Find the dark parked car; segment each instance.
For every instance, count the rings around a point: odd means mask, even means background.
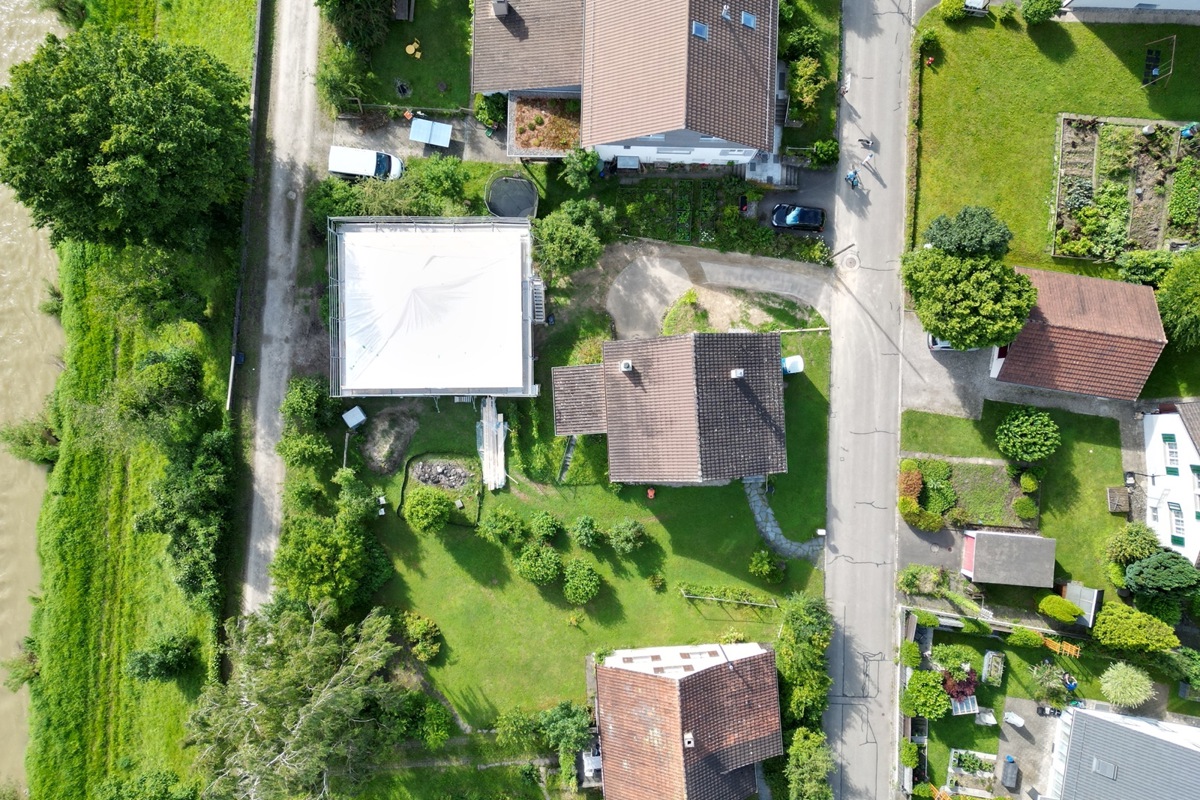
[[[779,204],[774,207],[771,218],[772,225],[777,228],[781,228],[817,232],[823,232],[826,220],[826,213],[824,209],[787,204]]]

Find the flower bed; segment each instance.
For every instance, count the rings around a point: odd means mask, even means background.
[[[578,146],[580,138],[581,112],[580,101],[576,98],[518,95],[510,95],[509,125],[511,154],[530,155],[565,155]]]

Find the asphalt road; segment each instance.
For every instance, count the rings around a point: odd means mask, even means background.
[[[911,26],[910,0],[848,0],[844,4],[843,89],[839,133],[843,157],[831,189],[837,283],[830,320],[832,331],[830,454],[826,564],[826,594],[837,625],[829,659],[833,685],[824,726],[840,767],[831,779],[837,800],[878,800],[896,795],[893,783],[897,749],[895,725],[895,626],[894,583],[897,525],[895,508],[900,399],[901,294],[898,270],[903,238],[908,59]],[[852,168],[858,166],[862,187],[854,191],[842,178]],[[865,168],[860,164],[868,152],[857,139],[873,139],[875,156]]]
[[[253,492],[248,546],[243,581],[243,611],[252,612],[269,600],[271,592],[269,567],[279,541],[284,466],[275,450],[283,423],[279,411],[290,372],[292,336],[296,326],[295,291],[303,230],[303,191],[307,164],[312,160],[316,109],[314,76],[316,70],[319,12],[311,0],[279,0],[276,6],[274,45],[269,77],[271,88],[266,120],[268,139],[266,150],[271,159],[267,209],[267,235],[264,290],[256,321],[259,348],[247,365],[256,371],[252,465]]]

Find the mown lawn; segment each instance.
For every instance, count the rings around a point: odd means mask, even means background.
[[[1057,539],[1056,576],[1080,581],[1091,587],[1115,591],[1108,580],[1103,547],[1109,535],[1123,524],[1122,519],[1107,512],[1106,488],[1123,484],[1119,430],[1116,420],[1047,409],[1060,428],[1063,444],[1046,463],[1047,474],[1041,486],[1041,534]],[[985,400],[980,421],[908,410],[903,413],[901,439],[904,450],[967,457],[1003,458],[994,445],[994,429],[1013,406]],[[1029,607],[1036,604],[1038,594],[1024,588],[989,586],[988,599],[1002,604]]]
[[[454,109],[471,107],[470,78],[471,31],[472,27],[471,4],[458,0],[422,0],[416,7],[413,22],[400,21],[391,23],[387,40],[370,55],[370,67],[373,78],[365,88],[370,102],[414,107]],[[398,96],[395,85],[397,80],[402,80],[411,88],[411,95],[402,99]],[[405,48],[419,39],[421,59],[408,54]],[[438,87],[445,84],[444,91]]]
[[[540,800],[543,796],[539,787],[523,778],[516,766],[498,767],[481,770],[471,766],[448,768],[414,768],[380,773],[366,783],[344,792],[334,790],[334,798],[360,798],[364,800],[443,800],[450,798],[505,798],[509,800]]]
[[[1012,263],[1105,276],[1113,275],[1111,267],[1049,257],[1051,205],[1053,201],[1056,114],[1065,113],[1188,121],[1194,118],[1200,96],[1195,81],[1179,78],[1200,73],[1200,29],[1182,26],[1046,24],[1027,29],[1023,24],[1001,25],[991,18],[946,25],[936,13],[925,16],[920,27],[934,30],[939,38],[934,67],[923,71],[917,216],[918,234],[935,217],[970,204],[992,207],[1014,232],[1009,258]],[[1176,34],[1175,73],[1168,85],[1147,89],[1140,87],[1147,42]]]
[[[829,379],[831,341],[827,333],[785,334],[782,339],[784,355],[799,354],[806,360],[803,374],[787,376],[784,396],[788,462],[788,472],[773,477],[774,492],[768,499],[785,536],[795,541],[805,541],[815,536],[816,529],[825,527],[828,459]]]
[[[109,432],[104,416],[91,409],[104,403],[113,380],[130,371],[147,350],[169,343],[194,343],[207,355],[206,390],[212,400],[224,399],[222,364],[229,350],[229,328],[223,316],[211,322],[211,330],[181,322],[153,332],[113,317],[101,302],[88,270],[102,272],[111,261],[140,256],[106,248],[67,243],[59,247],[67,366],[56,389],[65,417],[59,463],[53,469],[39,523],[39,554],[42,566],[42,600],[35,612],[32,633],[39,644],[41,673],[33,692],[27,771],[31,792],[40,798],[84,798],[92,795],[105,777],[163,768],[189,775],[192,756],[183,749],[183,724],[190,706],[216,662],[214,621],[208,613],[189,604],[175,584],[163,537],[133,533],[133,515],[148,504],[150,483],[160,477],[165,460],[155,445]],[[193,668],[176,681],[140,683],[124,675],[126,657],[156,633],[189,633],[201,642],[201,656]],[[197,268],[220,273],[219,263],[197,258]],[[214,289],[214,307],[227,308],[228,295]]]

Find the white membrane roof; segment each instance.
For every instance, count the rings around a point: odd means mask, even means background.
[[[528,227],[416,223],[393,225],[351,225],[340,230],[339,258],[342,349],[342,394],[427,393],[437,388],[447,394],[480,389],[516,390],[525,385],[529,338],[523,303],[528,272],[530,236]]]

